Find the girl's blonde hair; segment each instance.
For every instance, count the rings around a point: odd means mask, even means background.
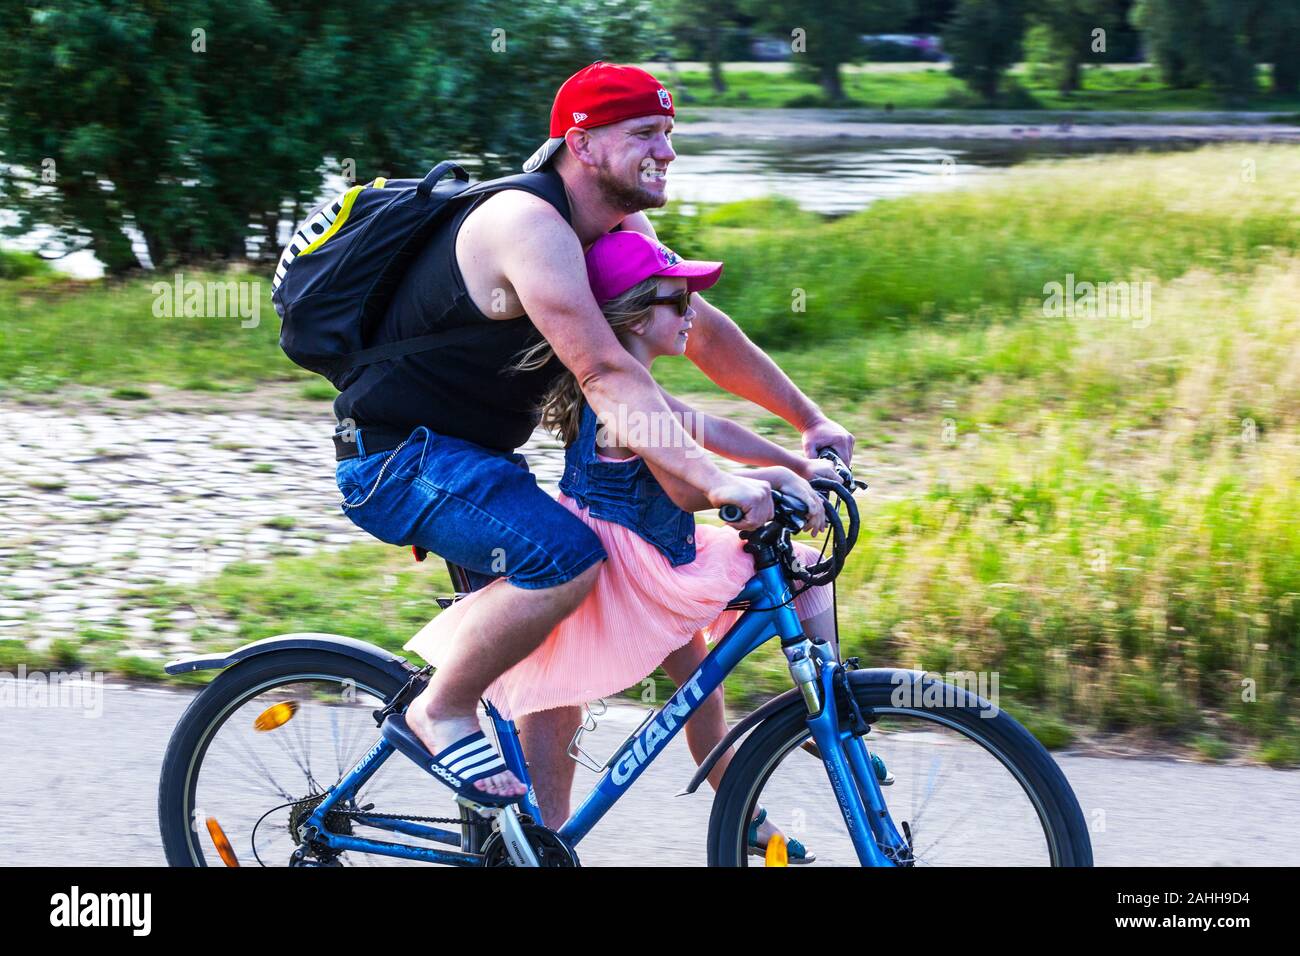
[[[539,403],[542,426],[557,436],[566,447],[577,439],[585,398],[573,373],[565,367]],[[650,316],[652,299],[658,295],[658,277],[649,277],[600,307],[615,334],[623,332]],[[528,371],[539,369],[555,358],[554,351],[544,338],[520,353],[520,359],[510,368],[516,371]]]

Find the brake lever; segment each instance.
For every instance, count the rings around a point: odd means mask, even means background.
[[[849,490],[853,490],[857,482],[853,475],[851,470],[830,445],[818,449],[818,457],[831,462],[843,486]],[[861,487],[866,487],[864,482]]]

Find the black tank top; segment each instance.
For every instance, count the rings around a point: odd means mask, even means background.
[[[484,326],[483,334],[463,342],[370,365],[333,402],[337,420],[351,419],[357,428],[375,427],[408,432],[421,425],[489,448],[512,451],[527,441],[540,419],[538,404],[564,367],[555,357],[541,369],[525,372],[509,372],[520,352],[541,339],[528,316],[496,321],[485,316],[472,301],[455,258],[455,239],[464,220],[487,196],[468,201],[415,258],[401,281],[372,345],[467,325]],[[549,167],[539,172],[508,177],[509,187],[527,190],[550,202],[570,224],[570,210],[561,178]]]

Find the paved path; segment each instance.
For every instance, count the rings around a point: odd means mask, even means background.
[[[70,866],[161,865],[164,861],[156,825],[156,790],[159,769],[170,732],[192,695],[189,691],[111,683],[104,688],[97,718],[75,708],[21,707],[6,710],[0,722],[0,760],[9,782],[0,789],[0,821],[4,821],[0,865],[35,864]],[[1097,864],[1155,866],[1294,864],[1300,856],[1300,771],[1277,771],[1251,766],[1208,766],[1165,759],[1101,758],[1064,754],[1056,755],[1089,819]],[[584,865],[703,865],[711,795],[707,787],[689,797],[675,797],[694,769],[680,735],[579,848]],[[602,757],[642,718],[643,708],[614,703],[590,742],[592,752]],[[406,795],[417,799],[401,809],[419,813],[421,795],[446,792],[405,763],[395,772],[414,774]],[[590,788],[594,775],[579,768],[574,792]],[[0,699],[12,698],[14,681],[0,676]]]

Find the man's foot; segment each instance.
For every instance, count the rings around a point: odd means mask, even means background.
[[[481,731],[477,716],[461,716],[445,718],[430,718],[424,709],[413,704],[405,714],[406,724],[431,754],[440,754],[445,748],[467,736]],[[507,771],[475,781],[472,786],[483,792],[496,796],[515,797],[524,795],[527,789],[511,771]]]

